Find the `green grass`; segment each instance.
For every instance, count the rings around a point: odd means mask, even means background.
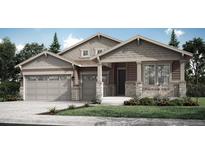
[[[199,97],[199,105],[201,106],[205,106],[205,97]],[[197,99],[193,97],[192,99],[195,100]]]
[[[156,106],[107,106],[100,105],[91,107],[83,108],[79,108],[70,110],[66,110],[58,112],[57,115],[72,116],[91,116],[112,117],[128,117],[132,118],[136,117],[149,118],[161,118],[182,119],[205,119],[205,106],[196,106],[192,107],[180,106],[168,106],[164,107]]]

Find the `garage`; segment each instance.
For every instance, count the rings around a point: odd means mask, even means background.
[[[25,76],[25,99],[28,100],[34,100],[53,101],[63,101],[70,100],[71,96],[71,76],[69,75],[27,75],[29,76]]]

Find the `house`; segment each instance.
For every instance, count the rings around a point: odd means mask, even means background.
[[[185,68],[185,63],[192,57],[191,53],[167,45],[138,35],[126,41],[122,41],[100,33],[98,33],[66,49],[58,54],[54,54],[46,51],[39,54],[17,65],[21,70],[23,77],[23,100],[44,100],[48,101],[59,100],[86,100],[101,99],[107,96],[128,96],[130,97],[139,96],[143,97],[148,96],[150,97],[158,95],[174,97],[181,97],[186,95]]]

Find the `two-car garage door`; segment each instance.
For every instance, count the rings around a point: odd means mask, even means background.
[[[33,75],[31,76],[25,76],[25,99],[28,100],[36,100],[55,101],[61,101],[70,100],[71,96],[71,76],[69,75]]]

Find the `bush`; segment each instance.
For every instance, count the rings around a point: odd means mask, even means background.
[[[68,109],[75,109],[76,108],[75,105],[72,105],[68,106]]]
[[[54,108],[50,108],[49,111],[50,114],[55,114],[57,112],[56,107],[52,107]]]
[[[186,92],[187,96],[192,97],[205,97],[205,84],[198,84],[198,88],[196,84],[194,84],[188,83],[187,86],[187,94]]]
[[[94,104],[101,104],[101,100],[99,99],[95,99],[91,101],[93,105]]]
[[[133,98],[127,101],[124,101],[124,105],[132,106],[137,105],[139,105],[139,99],[140,98],[137,97]]]
[[[181,99],[172,99],[174,100],[170,100],[169,103],[170,106],[182,106],[183,104],[183,100]]]
[[[13,101],[20,100],[19,92],[20,84],[18,82],[10,81],[4,81],[6,82],[2,82],[0,85],[0,101]]]
[[[139,105],[154,105],[154,101],[153,98],[143,97],[145,98],[141,98],[139,101]]]
[[[183,105],[186,106],[199,106],[199,104],[195,101],[193,100],[189,97],[184,97],[183,100]]]
[[[170,101],[168,97],[158,97],[155,101],[155,105],[160,106],[169,106],[170,104],[169,105]]]
[[[85,107],[89,107],[89,103],[85,103],[84,106]]]

